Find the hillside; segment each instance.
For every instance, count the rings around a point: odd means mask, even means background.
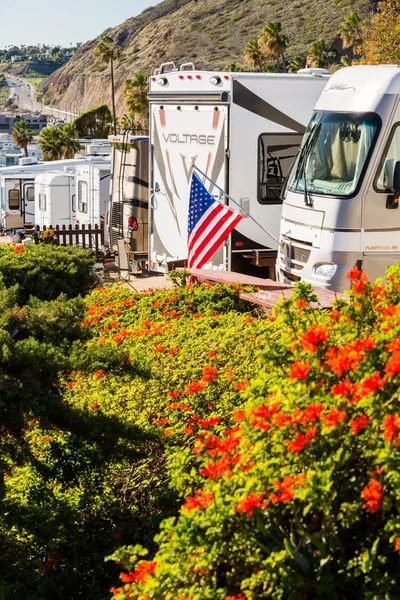
[[[104,33],[113,37],[121,47],[122,55],[116,67],[117,108],[120,113],[124,112],[123,88],[125,80],[137,72],[148,74],[162,62],[173,60],[178,63],[193,61],[199,69],[223,69],[233,61],[243,65],[243,50],[248,40],[258,35],[265,24],[271,20],[281,21],[285,34],[291,39],[287,56],[306,53],[313,40],[322,39],[334,41],[340,21],[352,10],[359,10],[365,14],[369,12],[373,3],[368,0],[229,0],[165,0]],[[62,102],[81,111],[103,103],[110,103],[109,68],[93,56],[97,42],[95,38],[83,45],[69,62],[55,73],[45,83],[43,100],[55,104]]]

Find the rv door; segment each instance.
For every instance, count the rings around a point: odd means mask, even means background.
[[[187,258],[187,228],[190,186],[194,163],[223,189],[227,190],[228,105],[224,104],[202,104],[151,104],[152,179],[150,189],[151,219],[150,246],[150,268],[155,271],[164,272],[168,271],[168,263]],[[227,251],[225,245],[217,251],[211,259],[212,267],[223,268],[227,260]],[[221,193],[211,184],[205,180],[205,185],[211,194],[219,199]]]
[[[24,224],[34,224],[35,220],[35,200],[34,181],[29,181],[31,182],[23,184],[23,195],[22,199],[24,212]]]

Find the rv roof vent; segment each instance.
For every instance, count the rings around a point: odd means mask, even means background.
[[[185,71],[190,70],[194,71],[195,69],[195,65],[193,62],[189,62],[187,63],[183,63],[180,67],[180,71]]]
[[[37,164],[38,162],[37,158],[35,157],[22,157],[21,159],[20,157],[19,164],[22,165],[26,165]]]
[[[307,74],[317,76],[328,75],[329,73],[327,69],[321,68],[302,68],[304,69],[300,69],[296,72],[299,74]]]

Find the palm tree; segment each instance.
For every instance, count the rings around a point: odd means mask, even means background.
[[[12,138],[15,144],[23,149],[25,158],[28,156],[28,144],[32,142],[34,134],[29,128],[28,124],[25,120],[21,120],[16,122],[13,128],[12,134]]]
[[[281,63],[285,73],[286,71],[285,60],[284,53],[289,44],[289,40],[287,36],[283,34],[281,23],[277,21],[272,21],[267,23],[266,27],[262,30],[259,41],[259,45],[262,52],[268,57],[275,60],[278,72]]]
[[[297,73],[299,69],[303,68],[304,58],[298,55],[291,58],[288,63],[288,71],[291,73]]]
[[[357,11],[352,11],[341,23],[338,32],[338,34],[342,39],[344,43],[343,46],[348,47],[353,46],[355,51],[361,46],[362,42],[362,29],[364,22],[364,20]]]
[[[250,64],[253,66],[254,70],[262,72],[264,67],[265,59],[265,55],[261,52],[258,40],[255,38],[251,38],[248,42],[244,52],[244,59],[246,64]]]
[[[327,68],[335,61],[336,53],[331,50],[324,40],[318,40],[313,42],[311,46],[307,57],[307,61],[312,67],[321,68]]]
[[[118,60],[121,54],[121,53],[113,39],[109,36],[102,36],[99,43],[96,47],[94,52],[95,56],[100,58],[104,63],[109,64],[110,62],[111,80],[111,92],[112,98],[113,120],[113,132],[115,136],[117,132],[116,121],[115,97],[114,74],[114,61]]]
[[[76,130],[74,124],[70,123],[66,124],[59,128],[61,136],[61,142],[63,158],[68,159],[74,158],[75,153],[81,151],[81,146],[77,139],[76,140],[77,135]]]
[[[145,75],[141,73],[136,73],[132,79],[128,79],[125,84],[125,102],[129,112],[133,116],[138,115],[144,125],[148,118],[148,101],[147,97],[148,87],[148,81]]]
[[[60,160],[63,154],[62,135],[59,128],[55,127],[45,127],[40,133],[40,138],[39,145],[42,151],[44,160]]]

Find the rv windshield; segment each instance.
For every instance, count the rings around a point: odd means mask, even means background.
[[[314,114],[305,135],[302,149],[293,168],[289,184],[289,191],[304,192],[304,176],[306,176],[306,187],[307,193],[332,196],[351,196],[355,191],[368,160],[376,138],[379,126],[379,119],[377,115],[370,113],[359,114],[351,113],[332,113],[320,111]]]

